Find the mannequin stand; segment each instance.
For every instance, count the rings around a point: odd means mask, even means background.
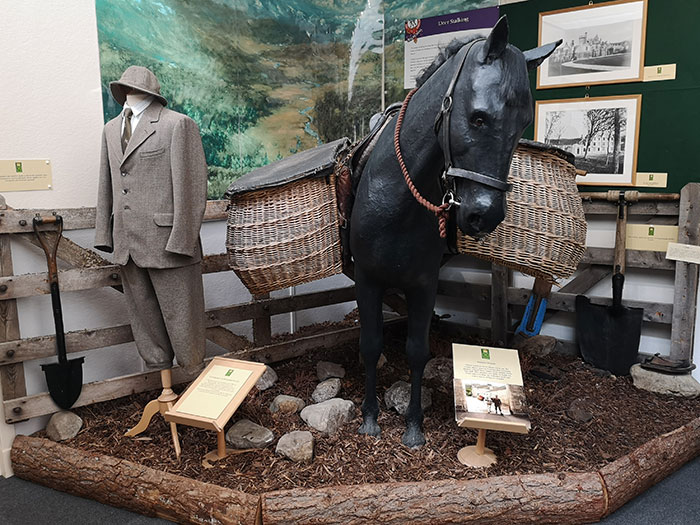
[[[142,416],[138,424],[124,434],[128,437],[133,437],[141,433],[147,429],[153,416],[158,413],[163,415],[172,408],[179,396],[172,391],[172,373],[171,369],[161,370],[161,378],[163,389],[159,397],[149,402],[144,409]],[[171,422],[170,426],[176,457],[179,459],[181,451],[176,423]]]
[[[486,435],[486,429],[479,429],[478,433],[477,444],[474,446],[468,446],[459,450],[457,457],[461,464],[472,467],[487,467],[496,462],[496,457],[492,450],[485,447]]]

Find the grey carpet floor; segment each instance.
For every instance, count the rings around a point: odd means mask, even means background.
[[[0,523],[4,525],[65,525],[94,524],[153,525],[171,523],[164,520],[145,517],[125,510],[103,505],[94,501],[70,495],[13,477],[8,479],[0,478]],[[602,522],[607,525],[700,525],[700,458],[696,458],[678,471],[627,504]]]

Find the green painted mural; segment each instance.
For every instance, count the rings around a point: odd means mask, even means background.
[[[385,87],[387,104],[403,98],[403,20],[497,5],[497,0],[400,0],[389,2],[371,0],[96,0],[105,122],[117,115],[122,108],[110,97],[107,85],[132,64],[150,67],[158,77],[170,107],[193,118],[199,124],[209,167],[209,198],[220,198],[232,180],[252,169],[288,155],[343,136],[357,138],[366,132],[370,116],[381,108],[382,46],[385,59]],[[384,47],[381,43],[382,19],[385,25]]]

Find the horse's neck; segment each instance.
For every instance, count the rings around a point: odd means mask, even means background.
[[[435,187],[443,167],[444,156],[434,131],[434,121],[440,110],[443,96],[447,88],[453,68],[443,71],[441,67],[413,96],[408,105],[401,130],[401,150],[412,180],[419,189],[423,187],[430,188]]]
[[[411,177],[430,176],[431,172],[440,171],[440,166],[436,166],[436,162],[442,157],[442,152],[433,129],[435,117],[439,112],[441,101],[437,95],[437,91],[430,91],[424,88],[417,91],[409,103],[402,126],[401,139],[402,153],[407,164],[411,166]],[[414,182],[418,183],[420,181],[414,178]]]

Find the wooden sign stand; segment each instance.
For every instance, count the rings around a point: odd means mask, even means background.
[[[478,431],[477,444],[460,449],[457,456],[460,463],[470,467],[487,467],[496,462],[496,456],[493,450],[485,447],[486,435],[486,429],[479,429]]]
[[[215,462],[240,451],[226,448],[224,427],[250,391],[265,371],[265,364],[218,357],[215,357],[200,375],[164,414],[165,419],[173,426],[177,423],[215,431],[217,435],[217,448],[205,455],[203,465],[208,467],[208,462]]]
[[[172,391],[172,373],[171,369],[161,370],[161,379],[163,390],[158,398],[149,402],[144,409],[142,416],[138,424],[124,434],[128,437],[133,437],[145,431],[148,427],[152,418],[155,414],[159,413],[165,416],[166,412],[172,409],[179,396]],[[177,460],[181,454],[181,449],[176,423],[170,421],[170,427]]]

